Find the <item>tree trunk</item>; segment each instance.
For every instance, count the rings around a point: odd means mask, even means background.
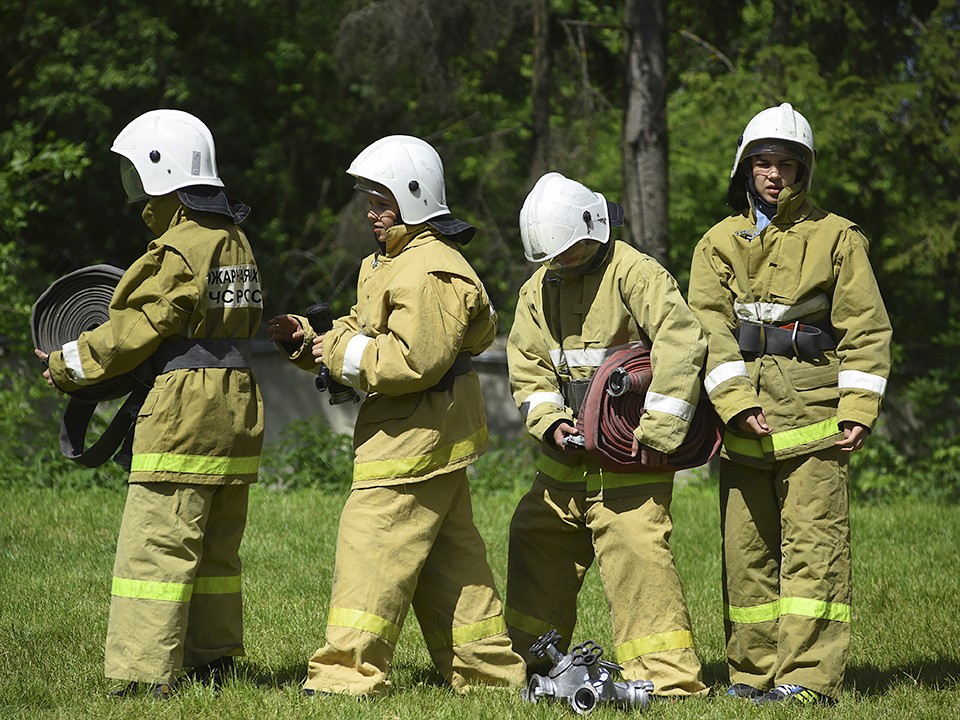
[[[795,6],[795,0],[774,0],[773,19],[770,28],[769,41],[770,45],[777,46],[787,45],[790,40],[790,34]],[[771,62],[767,80],[769,91],[769,105],[776,105],[790,98],[786,97],[787,90],[784,64],[779,56],[774,56]]]
[[[627,0],[625,7],[625,26],[627,41],[626,71],[627,83],[623,129],[623,162],[624,182],[625,240],[668,267],[669,244],[667,207],[668,203],[666,96],[666,26],[667,0]]]
[[[532,76],[531,80],[532,112],[531,124],[532,128],[533,157],[530,173],[534,181],[548,170],[549,157],[550,71],[549,42],[549,0],[533,0],[533,14],[534,42]]]

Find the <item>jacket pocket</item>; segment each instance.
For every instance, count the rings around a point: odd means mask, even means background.
[[[839,401],[838,377],[839,362],[833,357],[829,363],[820,366],[797,362],[788,367],[787,377],[794,391],[804,405],[835,408]]]
[[[424,394],[419,392],[398,396],[388,396],[379,394],[367,397],[361,405],[358,415],[358,423],[369,423],[378,425],[406,419],[412,416],[423,400]]]
[[[138,417],[143,418],[150,417],[155,413],[159,401],[167,386],[170,382],[172,378],[173,373],[167,373],[157,377],[152,388],[150,389],[138,411]]]

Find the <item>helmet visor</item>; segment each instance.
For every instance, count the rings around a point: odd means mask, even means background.
[[[744,155],[744,158],[751,157],[762,154],[771,154],[784,155],[792,158],[806,165],[809,163],[810,152],[800,144],[791,142],[774,139],[761,140],[753,144]]]
[[[133,163],[127,158],[122,156],[120,169],[121,181],[129,203],[134,203],[139,201],[146,200],[148,196],[144,189],[139,173]]]
[[[356,182],[354,189],[360,192],[393,202],[395,201],[390,190],[383,185],[359,176],[355,176]]]

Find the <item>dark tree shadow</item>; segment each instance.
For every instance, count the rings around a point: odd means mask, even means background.
[[[703,683],[708,687],[726,686],[729,683],[727,666],[724,661],[717,661],[715,660],[702,663]]]
[[[280,689],[287,687],[300,688],[306,677],[306,665],[303,661],[276,668],[265,668],[256,662],[238,662],[233,674],[233,678],[262,687]],[[433,666],[423,666],[404,663],[393,663],[389,676],[395,690],[406,690],[418,686],[449,687],[442,675]]]
[[[396,690],[407,690],[414,687],[421,686],[451,688],[442,675],[434,666],[417,665],[402,662],[391,665],[390,676]]]
[[[948,657],[919,660],[903,666],[881,668],[873,665],[857,665],[848,667],[846,677],[845,686],[851,686],[858,692],[868,696],[882,695],[895,686],[907,682],[918,686],[937,690],[960,689],[960,659]]]
[[[237,679],[245,681],[261,687],[280,688],[291,686],[300,687],[306,678],[306,662],[299,662],[277,668],[266,668],[254,662],[242,662],[237,664],[234,675]]]
[[[896,667],[882,667],[866,664],[848,666],[845,677],[844,688],[866,696],[877,696],[885,694],[897,685],[908,684],[935,690],[960,690],[960,658],[942,657],[922,660]],[[712,661],[703,663],[703,675],[705,684],[709,687],[725,687],[729,682],[727,667],[725,661]]]

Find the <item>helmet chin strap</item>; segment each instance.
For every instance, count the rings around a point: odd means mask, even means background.
[[[751,170],[749,168],[749,163],[745,163],[744,169],[747,180],[747,189],[755,209],[771,219],[776,215],[777,209],[777,203],[772,204],[764,200],[757,190]]]

